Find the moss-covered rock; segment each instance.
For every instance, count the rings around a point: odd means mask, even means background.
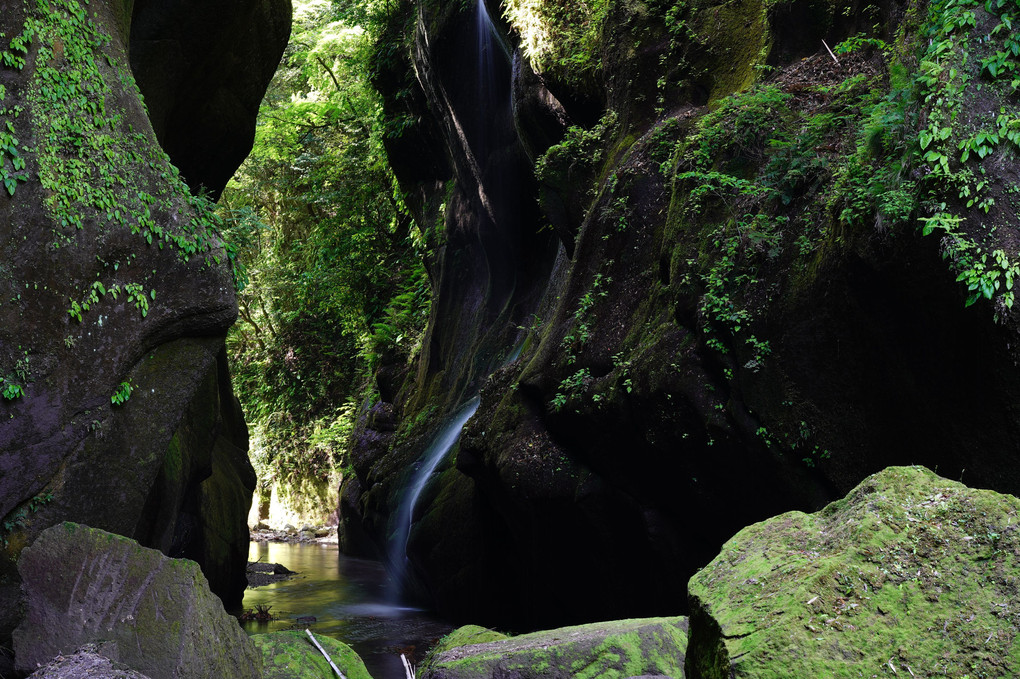
[[[335,674],[325,658],[303,631],[288,630],[274,633],[253,635],[251,639],[262,654],[264,664],[263,679],[331,679]],[[316,639],[329,655],[332,660],[348,679],[372,679],[363,662],[356,652],[344,643],[326,636],[316,635]]]
[[[651,618],[605,622],[538,632],[512,637],[475,626],[462,627],[443,639],[420,671],[422,679],[486,679],[500,677],[519,679],[543,678],[618,679],[643,675],[665,676],[682,679],[687,640],[687,618]]]
[[[846,497],[813,514],[790,512],[742,530],[727,543],[715,560],[691,579],[691,641],[688,653],[688,676],[698,679],[789,677],[930,676],[1015,676],[1020,670],[1020,637],[1017,630],[1020,535],[1017,531],[1020,501],[1013,496],[975,489],[944,479],[921,467],[892,467],[866,479]]]
[[[456,629],[441,639],[430,651],[433,657],[440,655],[445,652],[459,647],[498,641],[509,639],[509,635],[477,625],[465,625]]]
[[[154,679],[203,679],[210,676],[261,679],[262,657],[232,617],[228,615],[195,562],[169,558],[128,538],[70,522],[48,528],[22,554],[18,565],[27,599],[27,616],[14,633],[15,655],[19,670],[31,670],[60,654],[71,654],[85,643],[112,642],[119,662]]]

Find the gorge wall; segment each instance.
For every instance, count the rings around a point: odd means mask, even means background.
[[[490,117],[507,140],[500,164],[515,192],[494,226],[478,205],[490,179],[472,165],[470,117],[476,107],[475,8],[421,2],[394,19],[378,78],[390,114],[415,121],[389,147],[399,179],[414,201],[420,223],[445,225],[445,244],[432,264],[437,296],[422,358],[411,371],[390,365],[379,372],[380,401],[366,409],[341,497],[342,544],[348,551],[384,553],[389,517],[410,466],[443,415],[480,386],[481,404],[450,461],[422,495],[408,551],[420,590],[451,617],[521,629],[616,617],[676,614],[686,607],[686,582],[738,528],[781,511],[816,509],[887,465],[920,463],[979,487],[1018,493],[1017,328],[1012,289],[1017,273],[1018,210],[1015,195],[1020,118],[1010,67],[1012,7],[942,2],[903,3],[609,0],[604,2],[489,5],[510,52],[497,76],[512,100],[513,124]],[[522,340],[521,357],[501,367],[498,352]],[[512,270],[514,296],[504,293]]]
[[[47,527],[67,519],[126,536],[171,555],[191,558],[202,564],[211,586],[228,606],[240,602],[247,551],[246,516],[255,480],[247,455],[247,429],[231,388],[223,337],[237,314],[229,253],[221,242],[211,204],[188,189],[218,193],[250,148],[259,101],[288,40],[290,0],[257,0],[241,3],[60,1],[6,3],[0,25],[0,171],[5,185],[0,201],[0,467],[0,672],[9,660],[10,633],[22,614],[15,561],[22,548]]]

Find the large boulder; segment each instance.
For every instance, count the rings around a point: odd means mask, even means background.
[[[966,487],[919,467],[892,467],[866,479],[846,497],[811,515],[793,511],[745,528],[725,544],[720,554],[690,580],[691,615],[687,673],[695,679],[770,677],[929,676],[1016,676],[1020,671],[1020,637],[1017,626],[1020,537],[1017,528],[1020,501],[1016,497]]]
[[[565,679],[582,676],[592,679],[612,679],[620,677],[659,676],[683,679],[688,625],[685,617],[612,621],[543,631],[512,637],[474,626],[467,626],[454,631],[430,653],[430,659],[420,671],[421,679],[490,679],[501,678],[524,679]]]
[[[22,554],[18,565],[27,599],[26,618],[13,634],[18,669],[32,670],[60,654],[71,654],[85,643],[115,643],[117,661],[154,679],[204,679],[211,676],[261,679],[262,655],[212,592],[196,562],[169,558],[156,550],[141,547],[135,541],[86,526],[66,522],[47,529]]]

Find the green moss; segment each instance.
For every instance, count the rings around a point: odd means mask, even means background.
[[[312,643],[304,631],[291,631],[253,635],[251,639],[264,658],[264,679],[330,679],[335,676],[327,661]],[[372,679],[361,659],[347,644],[317,633],[316,638],[329,655],[332,660],[348,679]]]
[[[712,54],[710,102],[717,101],[733,93],[747,89],[755,82],[756,66],[763,64],[771,46],[771,36],[766,18],[766,5],[760,0],[742,0],[705,8],[694,20],[697,32],[707,40]]]
[[[534,633],[508,638],[477,627],[461,628],[450,635],[455,643],[445,640],[431,653],[425,671],[439,671],[453,677],[491,677],[495,667],[519,677],[576,677],[582,679],[613,679],[644,674],[682,675],[683,657],[687,642],[685,620],[677,617],[597,623]],[[481,642],[489,637],[494,634],[491,643]]]
[[[693,624],[691,657],[706,678],[729,674],[730,661],[740,677],[803,676],[845,677],[891,673],[889,666],[940,676],[1014,676],[1019,668],[1007,664],[1018,637],[1011,609],[1020,575],[1013,556],[1020,551],[1020,541],[1014,528],[1020,512],[1020,500],[988,491],[977,491],[941,478],[926,469],[896,467],[868,478],[845,498],[810,516],[795,511],[745,529],[725,545],[719,556],[689,582],[695,609],[708,612],[720,627],[721,642],[729,661],[721,665],[711,648],[719,636]]]
[[[440,653],[457,647],[507,639],[508,635],[490,629],[475,625],[467,625],[456,629],[441,639],[435,647],[435,651]]]

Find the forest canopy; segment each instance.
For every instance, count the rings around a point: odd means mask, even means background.
[[[251,436],[251,456],[260,480],[256,501],[265,508],[271,497],[293,521],[314,520],[314,513],[334,508],[343,449],[359,402],[371,396],[371,372],[382,356],[407,362],[418,350],[432,295],[423,262],[424,237],[405,206],[382,147],[385,133],[380,99],[370,84],[377,38],[385,22],[385,13],[368,3],[336,3],[329,0],[295,0],[292,38],[260,109],[254,150],[224,191],[220,205],[230,219],[228,238],[238,247],[240,266],[239,319],[228,339],[236,392],[243,405]]]

